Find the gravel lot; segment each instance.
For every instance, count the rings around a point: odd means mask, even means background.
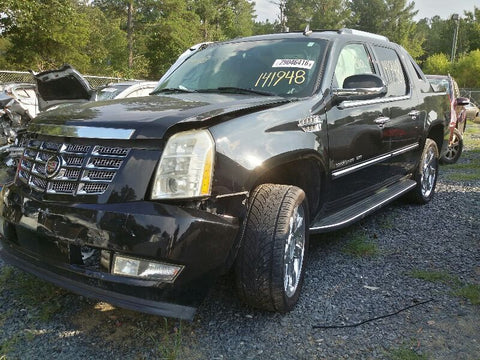
[[[470,124],[478,131],[466,141],[467,148],[460,160],[460,166],[442,166],[435,199],[427,206],[414,206],[398,201],[357,224],[337,233],[313,237],[302,296],[297,307],[287,315],[267,313],[247,308],[238,301],[229,277],[222,278],[199,310],[194,322],[180,322],[113,308],[107,304],[85,299],[52,286],[7,266],[0,259],[0,360],[17,359],[246,359],[480,359],[480,307],[457,293],[468,285],[478,290],[480,283],[480,181],[479,173],[480,150],[469,145],[469,140],[480,142],[480,124]],[[373,246],[374,254],[357,256],[348,253],[352,239],[359,239]],[[470,162],[476,162],[475,176],[454,182],[451,177],[473,169],[464,169]],[[340,328],[315,328],[315,326],[348,326],[382,316],[386,317],[355,326]]]

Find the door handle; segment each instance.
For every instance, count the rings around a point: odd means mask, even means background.
[[[388,117],[380,117],[374,120],[374,122],[378,125],[382,126],[383,125],[389,121],[392,120]]]
[[[411,116],[414,120],[419,116],[421,112],[417,110],[413,110],[409,112],[408,115]]]

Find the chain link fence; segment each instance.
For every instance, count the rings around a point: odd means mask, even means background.
[[[0,70],[0,85],[8,83],[36,83],[31,73],[29,72]],[[127,80],[127,79],[115,77],[108,77],[87,75],[83,75],[87,80],[93,88],[109,83],[114,82],[119,82]],[[459,90],[462,96],[470,98],[474,104],[480,107],[480,89],[471,89],[465,88]]]
[[[0,84],[15,83],[35,83],[34,77],[30,72],[14,71],[0,70]],[[108,83],[125,81],[126,79],[114,77],[107,77],[87,75],[82,75],[90,84],[94,88]]]
[[[462,96],[470,98],[471,101],[478,107],[480,107],[480,89],[460,89],[460,92]]]

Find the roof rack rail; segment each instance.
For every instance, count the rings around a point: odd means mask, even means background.
[[[341,34],[349,34],[363,36],[373,38],[380,40],[387,41],[388,43],[389,39],[385,36],[376,34],[364,31],[353,29],[345,28],[343,28],[338,31]]]

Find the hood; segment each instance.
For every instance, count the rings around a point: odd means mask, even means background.
[[[93,100],[94,92],[87,80],[74,68],[67,64],[62,67],[61,69],[51,70],[39,73],[32,73],[37,83],[37,92],[39,103],[39,110],[43,111],[54,106],[67,103],[85,102]]]
[[[40,114],[29,126],[29,131],[52,135],[94,138],[117,139],[162,139],[168,129],[177,124],[183,124],[191,127],[209,125],[216,121],[267,109],[284,104],[293,100],[280,97],[272,97],[237,95],[227,95],[194,93],[174,95],[153,95],[145,97],[93,102],[75,106],[64,107]]]

